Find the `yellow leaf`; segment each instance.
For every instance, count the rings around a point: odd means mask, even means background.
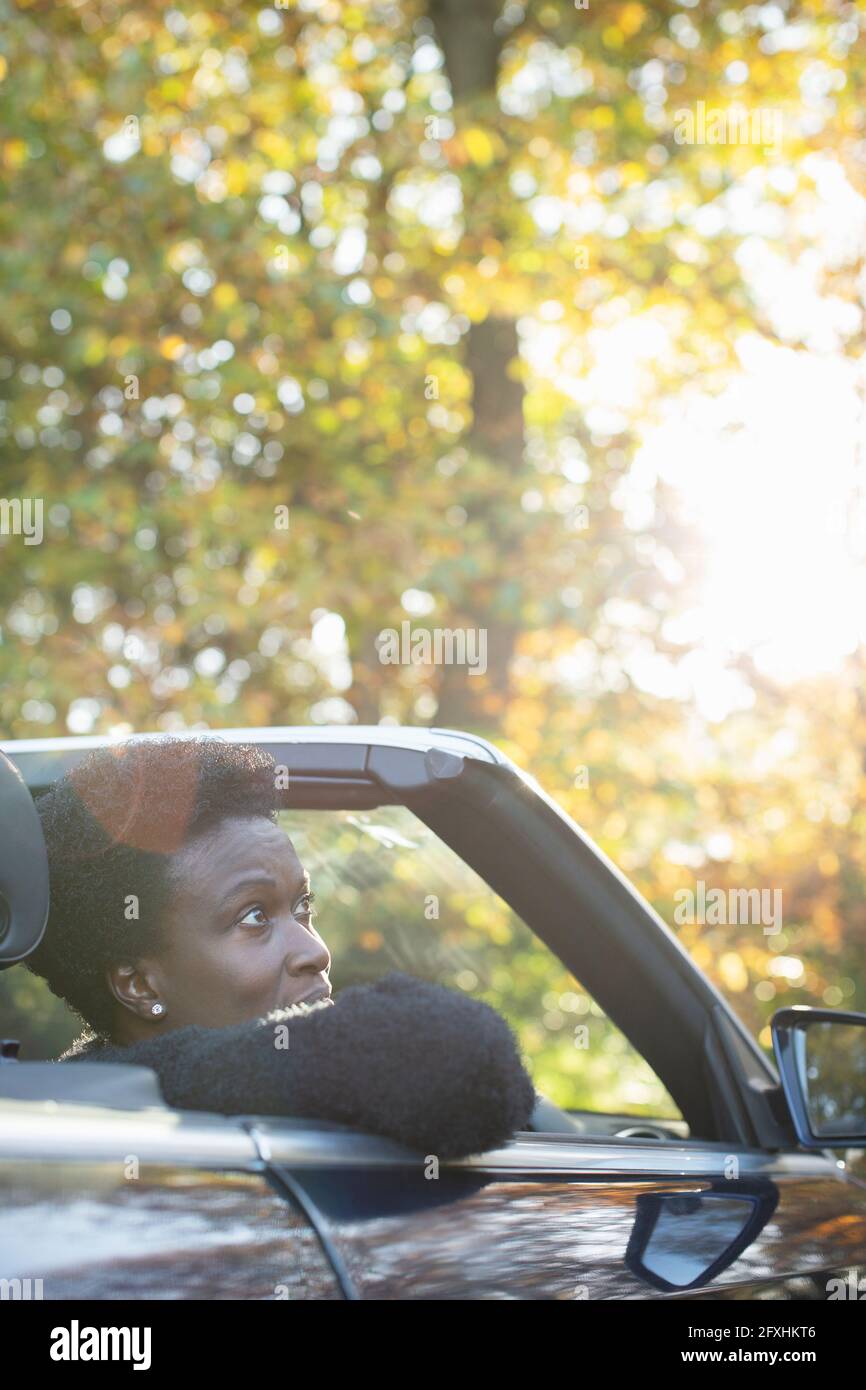
[[[248,165],[242,160],[235,159],[228,161],[226,168],[226,184],[230,195],[235,196],[242,194],[246,190],[248,182]]]
[[[274,546],[266,543],[255,548],[252,558],[256,566],[266,574],[270,573],[274,566],[280,558],[279,553]]]
[[[599,106],[592,112],[589,123],[596,129],[608,129],[614,125],[615,121],[615,114],[613,108],[608,106]]]
[[[177,335],[169,335],[160,343],[160,352],[162,356],[169,360],[174,360],[178,358],[184,349],[185,345],[184,339]]]
[[[8,168],[19,168],[27,159],[27,143],[22,139],[13,139],[5,142],[3,149],[4,162]]]
[[[744,964],[740,955],[735,952],[727,952],[722,955],[718,962],[718,972],[724,986],[733,992],[743,992],[748,986],[748,975]]]
[[[494,156],[494,146],[488,134],[482,129],[478,127],[471,127],[462,134],[462,143],[472,162],[477,166],[486,167],[492,163]]]
[[[236,288],[232,285],[225,282],[221,282],[214,288],[213,295],[213,301],[216,307],[220,309],[227,309],[238,301],[238,293]]]
[[[617,23],[620,30],[623,34],[629,37],[636,33],[642,27],[645,16],[645,11],[642,5],[635,3],[630,3],[625,5],[619,14]]]

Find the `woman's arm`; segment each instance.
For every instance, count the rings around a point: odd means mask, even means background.
[[[148,1041],[68,1057],[64,1060],[100,1060],[148,1066],[157,1073],[166,1102],[173,1107],[231,1114],[261,1114],[329,1119],[385,1136],[444,1159],[482,1152],[502,1142],[528,1122],[535,1102],[534,1087],[522,1064],[509,1025],[492,1007],[442,987],[393,971],[377,983],[344,989],[333,1006],[277,1011],[266,1018],[224,1028],[186,1026]]]

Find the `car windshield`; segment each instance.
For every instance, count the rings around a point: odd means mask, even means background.
[[[287,811],[280,818],[312,880],[318,914],[315,923],[332,953],[334,988],[375,979],[397,968],[470,994],[496,1007],[513,1028],[537,1089],[563,1109],[679,1119],[678,1108],[652,1070],[555,955],[468,865],[405,807],[391,807],[368,811]]]

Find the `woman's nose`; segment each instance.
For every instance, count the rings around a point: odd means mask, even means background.
[[[286,950],[286,961],[288,969],[293,974],[326,972],[330,969],[331,959],[328,949],[323,941],[292,917],[287,933]]]

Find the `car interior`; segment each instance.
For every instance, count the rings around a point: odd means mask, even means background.
[[[30,790],[12,760],[0,753],[0,894],[0,970],[22,962],[39,944],[47,917],[49,897],[48,862],[41,827]],[[82,1062],[73,1067],[58,1067],[51,1061],[30,1060],[21,1056],[15,1039],[0,1039],[0,1098],[104,1106],[117,1109],[165,1108],[156,1074],[147,1068]],[[530,1130],[549,1135],[625,1141],[681,1141],[688,1137],[688,1126],[680,1119],[651,1120],[632,1114],[603,1114],[585,1110],[566,1110],[538,1092]],[[343,1126],[328,1123],[327,1127],[340,1130]]]

